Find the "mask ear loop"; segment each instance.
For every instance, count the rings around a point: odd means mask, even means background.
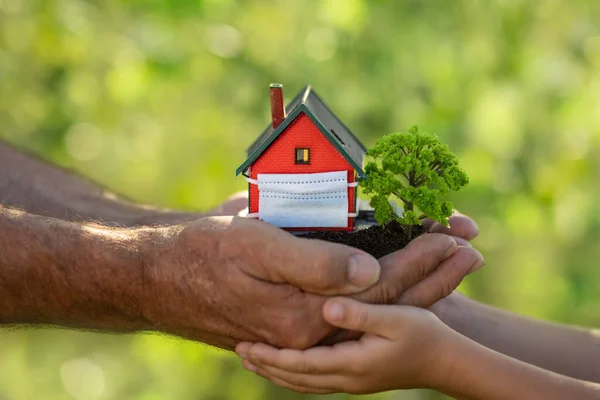
[[[250,213],[245,216],[245,218],[249,218],[258,219],[259,217],[259,213]],[[248,183],[258,185],[259,181],[248,177],[245,178]],[[348,187],[353,187],[353,188],[358,186],[358,182],[349,182],[351,183],[347,183]],[[358,215],[358,213],[348,213],[348,217],[351,218],[356,218]]]
[[[258,185],[259,181],[254,179],[247,177],[245,178],[248,183]],[[353,188],[358,186],[358,182],[351,182],[346,185],[349,187],[353,187]]]

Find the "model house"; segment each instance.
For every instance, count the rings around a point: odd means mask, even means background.
[[[279,227],[294,230],[353,230],[356,213],[356,194],[357,180],[365,176],[362,166],[366,150],[359,140],[331,111],[309,85],[284,108],[282,84],[270,84],[270,101],[272,122],[248,149],[248,159],[236,170],[236,175],[243,174],[249,183],[249,217],[258,218]]]

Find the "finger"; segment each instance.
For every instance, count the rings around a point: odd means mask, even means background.
[[[327,300],[323,307],[323,316],[327,322],[336,327],[373,334],[389,339],[395,336],[398,314],[394,312],[394,307],[383,305],[373,305],[342,297],[337,297],[332,299]]]
[[[344,383],[348,380],[344,376],[338,375],[322,375],[300,374],[280,369],[267,365],[255,364],[257,371],[259,370],[271,379],[277,379],[295,387],[309,388],[312,390],[320,390],[337,391],[344,387]]]
[[[427,224],[427,231],[431,233],[441,233],[460,237],[467,240],[473,240],[479,233],[479,229],[476,223],[470,218],[457,212],[449,218],[449,228],[438,222],[432,221]]]
[[[450,256],[458,249],[458,245],[450,236],[439,234],[427,234],[414,239],[403,249],[388,255],[379,260],[381,267],[381,278],[375,286],[352,297],[367,303],[386,304],[394,303],[401,293],[421,280],[437,267],[439,263]]]
[[[247,359],[248,358],[248,354],[253,344],[254,343],[248,342],[239,342],[235,347],[235,353],[240,357],[243,359]]]
[[[272,374],[263,366],[258,366],[254,364],[251,361],[243,359],[242,362],[242,366],[247,370],[253,372],[262,377],[282,387],[296,391],[302,393],[309,393],[324,394],[333,393],[334,391],[330,389],[324,388],[319,388],[307,386],[299,386],[280,378],[277,376]]]
[[[248,207],[248,191],[242,191],[234,194],[229,197],[222,203],[216,208],[212,211],[216,214],[223,215],[236,215],[242,210]]]
[[[452,236],[452,237],[455,241],[459,247],[472,247],[472,244],[468,241],[467,240],[457,236]]]
[[[252,344],[246,352],[246,358],[256,365],[266,365],[296,373],[305,374],[328,374],[339,373],[345,371],[354,353],[355,355],[359,345],[357,342],[347,342],[335,347],[329,347],[321,346],[302,351],[290,349],[277,349],[271,346],[261,343]]]
[[[221,250],[225,254],[235,254],[240,253],[247,259],[254,262],[246,263],[245,272],[251,276],[272,283],[287,283],[306,292],[324,295],[347,294],[358,293],[370,287],[379,280],[381,269],[379,263],[374,257],[359,249],[341,244],[312,239],[299,238],[281,229],[260,221],[243,218],[232,218],[226,226],[228,235],[236,239],[228,241],[229,247],[223,245]],[[249,252],[240,252],[239,248],[252,250]]]
[[[464,277],[485,265],[482,254],[472,247],[460,247],[452,256],[445,260],[429,275],[424,279],[402,293],[398,300],[397,304],[416,306],[424,308],[428,308],[439,300],[447,296],[458,287]]]
[[[300,288],[308,292],[326,295],[337,295],[358,293],[374,285],[380,278],[381,269],[378,261],[370,255],[358,249],[340,244],[311,239],[304,239],[290,236],[289,243],[277,249],[279,253],[284,252],[285,261],[274,267],[284,281]]]
[[[444,260],[452,255],[459,248],[455,241],[447,235],[437,234],[427,234],[417,238],[411,242],[403,249],[386,256],[379,260],[382,267],[381,277],[379,283],[364,292],[352,296],[353,298],[365,303],[384,304],[395,303],[402,293],[422,280]],[[338,330],[318,343],[322,345],[330,345],[349,340],[356,340],[362,336],[362,332],[347,330]]]
[[[300,393],[324,394],[328,394],[337,392],[335,390],[327,389],[319,389],[310,387],[298,386],[287,382],[279,378],[272,375],[267,371],[262,368],[258,367],[251,367],[249,370],[281,387]]]

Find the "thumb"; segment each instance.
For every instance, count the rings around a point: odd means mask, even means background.
[[[281,250],[285,252],[286,263],[280,264],[277,269],[282,280],[305,291],[325,295],[344,295],[362,292],[378,282],[381,271],[379,263],[374,257],[358,249],[340,244],[311,239],[305,239],[293,237],[293,242]]]
[[[340,328],[374,334],[388,338],[392,338],[394,325],[393,320],[393,306],[383,305],[375,305],[364,303],[347,298],[339,297],[327,300],[323,307],[323,316],[326,321],[332,325]]]

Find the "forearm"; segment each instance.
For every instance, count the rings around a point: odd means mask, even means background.
[[[600,385],[582,381],[560,375],[511,358],[482,346],[462,336],[456,335],[445,357],[450,358],[450,373],[445,375],[441,381],[437,383],[435,388],[447,394],[460,399],[478,400],[531,399],[557,400],[568,399],[600,399]]]
[[[52,217],[70,221],[93,221],[101,224],[121,226],[135,226],[153,224],[169,224],[188,221],[198,218],[200,214],[169,211],[140,205],[121,199],[98,186],[72,173],[41,161],[27,156],[0,141],[0,204],[21,209],[33,214]]]
[[[237,325],[215,326],[214,296],[210,292],[211,284],[204,268],[198,268],[193,276],[186,275],[194,263],[205,267],[205,249],[199,248],[194,251],[192,260],[177,251],[178,236],[185,225],[166,227],[134,229],[95,227],[29,214],[0,207],[0,325],[48,325],[113,332],[158,331],[181,336],[231,350],[238,341],[234,339],[241,329]],[[197,242],[203,241],[200,233],[187,240]]]
[[[117,231],[88,227],[55,219],[36,216],[17,211],[0,208],[0,324],[44,324],[89,329],[94,329],[126,332],[149,328],[140,311],[140,304],[143,294],[143,262],[138,253],[138,236],[143,235],[144,231]]]
[[[451,327],[466,336],[487,347],[509,356],[557,373],[579,379],[595,382],[600,382],[600,368],[597,368],[600,358],[600,333],[577,328],[562,326],[532,319],[514,314],[481,304],[461,296],[456,296],[450,301],[456,301],[461,304],[456,307],[449,307],[454,311],[444,318]]]

